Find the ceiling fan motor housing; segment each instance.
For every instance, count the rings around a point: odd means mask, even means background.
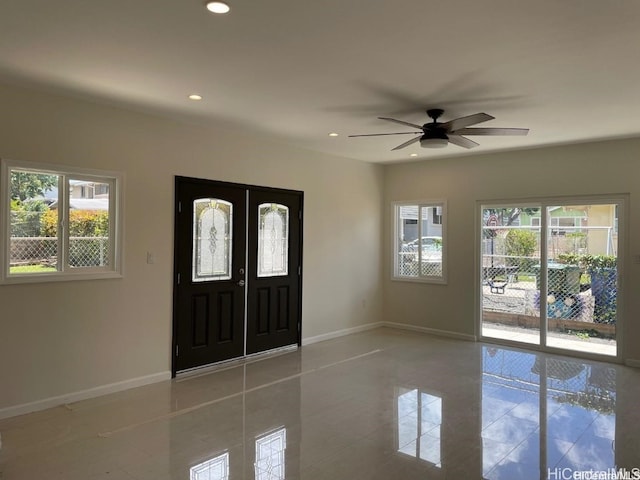
[[[441,127],[441,124],[434,121],[433,123],[428,123],[423,125],[422,129],[423,131],[423,135],[420,139],[441,139],[448,140],[447,131],[445,128]]]

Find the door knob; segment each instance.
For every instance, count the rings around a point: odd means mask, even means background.
[[[238,281],[237,285],[240,286],[245,286],[245,281],[243,280],[239,280],[241,281]]]

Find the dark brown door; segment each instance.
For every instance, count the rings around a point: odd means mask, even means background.
[[[174,304],[174,372],[205,365],[243,355],[245,338],[244,319],[245,314],[246,220],[246,192],[244,188],[216,184],[213,182],[177,177],[176,182],[175,268],[176,278]]]
[[[254,188],[249,191],[248,281],[247,304],[247,354],[255,353],[298,343],[300,330],[301,242],[302,192],[297,192]]]
[[[173,373],[300,342],[302,225],[302,192],[234,184],[176,176],[174,319],[173,341],[174,349]]]

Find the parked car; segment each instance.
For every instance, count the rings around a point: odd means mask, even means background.
[[[421,240],[422,248],[422,253],[421,257],[423,262],[436,263],[442,261],[442,237],[438,236],[423,236]],[[411,253],[415,253],[415,261],[418,261],[418,254],[420,239],[415,239],[402,245],[402,252]]]

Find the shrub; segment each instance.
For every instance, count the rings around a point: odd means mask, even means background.
[[[81,267],[98,266],[108,264],[108,242],[105,238],[109,236],[109,220],[107,211],[99,210],[71,210],[69,214],[69,237],[80,237],[71,240],[69,248],[69,264],[75,267]],[[41,235],[48,237],[55,237],[57,233],[58,214],[57,210],[49,210],[43,214],[41,229]]]
[[[527,272],[532,270],[532,267],[535,262],[534,258],[522,258],[525,257],[532,257],[537,247],[537,239],[536,234],[528,230],[511,229],[507,234],[505,240],[505,250],[508,257],[507,261],[509,265],[513,265],[518,266],[520,272]]]
[[[582,232],[572,232],[566,234],[566,238],[572,245],[573,252],[583,250],[587,248],[587,234]]]
[[[49,208],[44,202],[37,200],[22,202],[18,200],[11,200],[10,216],[11,220],[11,237],[36,237],[40,235],[41,221],[41,215]]]
[[[57,237],[58,215],[57,210],[49,210],[44,213],[41,219],[41,235],[47,237]]]
[[[592,271],[602,271],[603,269],[614,268],[617,266],[617,257],[610,255],[574,254],[576,253],[565,253],[558,255],[558,262],[566,264],[578,265],[584,273]]]
[[[69,215],[69,236],[74,237],[101,237],[108,236],[109,220],[107,211],[99,210],[71,210]],[[50,210],[45,212],[42,219],[41,234],[44,236],[56,236],[57,229],[58,215],[57,210]]]
[[[562,263],[569,264],[578,265],[583,273],[589,274],[592,294],[595,299],[594,318],[596,323],[615,324],[617,313],[617,257],[609,255],[575,254],[570,253],[558,255],[558,261]]]

